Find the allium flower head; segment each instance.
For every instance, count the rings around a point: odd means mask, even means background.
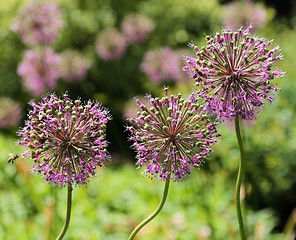
[[[114,28],[107,28],[103,30],[97,35],[96,44],[96,51],[99,56],[104,60],[114,60],[119,59],[124,55],[127,45],[126,40],[124,36],[121,32]]]
[[[205,112],[203,107],[198,105],[196,96],[193,92],[186,101],[182,98],[181,94],[169,96],[165,87],[165,96],[161,98],[154,98],[147,95],[148,103],[146,107],[140,100],[136,99],[139,109],[136,118],[128,119],[132,125],[126,128],[131,133],[130,140],[134,141],[133,147],[137,153],[137,165],[140,167],[146,164],[145,174],[149,174],[153,177],[157,176],[164,180],[168,179],[170,175],[175,182],[189,175],[191,167],[199,168],[206,157],[211,151],[211,146],[217,141],[216,139],[220,134],[217,133],[215,125]]]
[[[38,49],[34,50],[26,50],[24,54],[24,58],[18,67],[17,71],[19,75],[23,78],[23,85],[25,89],[32,94],[36,96],[40,96],[46,89],[54,89],[56,85],[59,74],[58,64],[60,63],[60,56],[54,52],[51,48],[47,47],[47,48]]]
[[[21,117],[21,106],[17,103],[11,99],[7,97],[1,97],[0,100],[0,128],[7,128],[11,126],[17,126]]]
[[[31,45],[49,45],[54,42],[60,29],[63,25],[61,13],[59,7],[54,3],[46,3],[39,0],[35,0],[29,5],[24,7],[21,11],[16,21],[12,26],[12,30],[19,33],[23,39],[24,43]]]
[[[107,142],[105,139],[105,131],[107,122],[111,119],[108,110],[104,108],[98,103],[90,101],[83,103],[78,99],[74,101],[69,98],[65,93],[62,98],[58,98],[54,93],[45,97],[38,103],[31,101],[29,105],[33,106],[28,115],[28,119],[25,123],[25,126],[19,130],[18,135],[21,136],[20,145],[28,147],[31,157],[34,161],[34,165],[32,171],[43,174],[46,180],[54,185],[60,185],[73,184],[82,185],[88,182],[89,177],[94,175],[96,167],[103,165],[105,161],[110,158],[106,150]]]
[[[178,80],[183,77],[181,69],[182,61],[182,57],[178,53],[167,47],[148,51],[145,55],[140,67],[143,72],[146,73],[153,82],[158,83],[171,80]]]
[[[61,61],[59,65],[59,69],[60,77],[64,79],[64,80],[68,82],[72,82],[77,81],[82,79],[86,76],[87,72],[90,67],[90,62],[85,58],[78,52],[73,50],[65,50],[61,55]]]
[[[251,26],[243,30],[241,27],[236,33],[226,29],[221,33],[216,33],[215,37],[206,36],[207,45],[200,48],[191,44],[196,54],[196,58],[190,57],[185,57],[186,65],[183,70],[188,72],[196,81],[196,84],[199,88],[199,96],[206,100],[206,106],[207,110],[216,115],[220,121],[227,120],[233,120],[237,115],[246,120],[252,120],[254,116],[264,104],[264,98],[271,102],[274,100],[274,93],[278,90],[272,82],[276,77],[281,77],[285,74],[279,69],[271,70],[276,61],[283,59],[282,54],[277,53],[280,51],[279,45],[269,50],[272,41],[250,35]]]
[[[150,32],[154,29],[154,26],[153,21],[143,15],[139,14],[131,14],[126,16],[123,20],[121,27],[124,34],[129,44],[142,42],[145,41]]]

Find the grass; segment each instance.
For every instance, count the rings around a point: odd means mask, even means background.
[[[136,170],[132,164],[126,164],[122,166],[108,166],[98,170],[97,176],[91,181],[87,187],[74,188],[73,195],[73,208],[71,221],[65,239],[100,239],[104,240],[119,239],[127,239],[128,235],[136,225],[155,209],[160,199],[164,182],[149,179],[141,175],[141,170]],[[159,216],[138,233],[138,239],[146,240],[151,239],[185,240],[204,239],[238,239],[238,226],[236,220],[234,200],[234,174],[226,168],[222,168],[213,174],[204,169],[194,170],[190,178],[182,182],[172,184],[170,190],[167,202]],[[19,159],[13,165],[7,164],[6,156],[10,152],[15,152],[21,150],[14,145],[14,139],[10,139],[5,136],[1,136],[1,178],[0,189],[1,193],[0,212],[1,216],[0,239],[54,239],[63,225],[66,209],[66,188],[53,188],[43,181],[41,176],[29,173],[30,159]],[[280,235],[270,234],[276,220],[269,210],[264,210],[255,213],[247,211],[247,229],[251,236],[259,236],[258,239],[282,239]]]

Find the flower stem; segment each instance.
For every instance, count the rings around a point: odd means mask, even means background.
[[[166,180],[164,189],[163,194],[161,201],[158,206],[156,210],[149,216],[145,219],[139,224],[137,226],[132,232],[129,237],[128,240],[133,240],[136,235],[143,227],[157,216],[162,209],[166,201],[168,194],[169,186],[170,182],[170,178],[171,174],[170,173],[167,180]]]
[[[70,220],[71,215],[72,199],[72,191],[73,189],[71,184],[68,184],[67,199],[67,206],[66,219],[63,227],[59,235],[56,239],[56,240],[60,240],[63,239],[64,236],[68,228]]]
[[[243,143],[241,135],[239,120],[238,114],[237,116],[236,114],[235,121],[235,127],[237,139],[239,145],[240,153],[240,161],[239,165],[237,178],[236,185],[236,202],[237,214],[239,225],[240,234],[241,240],[245,240],[246,239],[244,226],[241,208],[240,195],[240,191],[243,178],[245,169],[245,164]]]

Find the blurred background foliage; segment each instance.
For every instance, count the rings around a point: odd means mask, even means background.
[[[186,44],[193,40],[197,45],[202,45],[204,36],[221,30],[226,17],[227,7],[234,2],[223,0],[178,1],[174,0],[121,1],[111,0],[55,0],[61,9],[64,26],[59,32],[57,40],[51,46],[58,54],[70,48],[84,56],[90,64],[86,74],[78,81],[66,81],[61,76],[53,90],[59,94],[68,91],[72,99],[80,96],[83,100],[92,99],[97,100],[110,109],[113,119],[108,126],[108,137],[112,160],[106,168],[98,170],[98,175],[86,188],[74,189],[73,213],[66,239],[126,239],[132,228],[157,206],[163,187],[163,183],[147,179],[133,166],[134,156],[124,131],[125,119],[134,111],[130,103],[134,96],[142,96],[146,93],[159,95],[164,84],[170,87],[171,91],[188,95],[193,89],[193,82],[185,75],[172,75],[171,68],[181,69],[183,54],[192,54]],[[285,59],[276,66],[286,72],[286,76],[276,81],[280,89],[273,104],[266,104],[254,122],[245,124],[243,133],[248,163],[243,195],[246,205],[247,231],[251,239],[279,239],[292,240],[295,236],[296,208],[296,126],[296,56],[295,51],[296,27],[295,0],[264,0],[253,2],[261,17],[265,16],[264,21],[257,24],[255,16],[238,9],[242,23],[253,22],[256,28],[255,34],[271,39],[281,47]],[[22,77],[18,75],[17,70],[26,50],[34,48],[24,44],[20,36],[11,30],[14,20],[25,4],[30,4],[30,0],[7,0],[0,2],[0,97],[11,99],[20,105],[19,118],[14,124],[0,125],[0,239],[54,239],[64,221],[66,200],[66,189],[53,189],[44,182],[41,177],[29,174],[30,159],[19,159],[13,166],[6,163],[10,153],[22,152],[24,150],[14,144],[17,139],[16,131],[26,117],[29,100],[41,98],[24,89]],[[239,153],[232,126],[220,125],[222,136],[211,157],[200,171],[193,171],[192,177],[181,183],[172,184],[168,201],[162,213],[140,233],[138,239],[169,239],[175,240],[238,239],[238,226],[236,218],[234,200],[234,187]],[[96,50],[96,43],[99,33],[108,28],[114,28],[121,32],[123,19],[131,13],[136,13],[149,19],[154,24],[144,41],[127,44],[121,57],[113,60],[105,60]],[[142,67],[146,52],[157,51],[162,48],[166,48],[179,56],[180,62],[173,66],[162,65],[167,61],[166,56],[154,60],[165,77],[159,82],[152,81],[150,73],[144,71]],[[13,108],[0,103],[0,119]],[[229,22],[236,22],[237,17]]]

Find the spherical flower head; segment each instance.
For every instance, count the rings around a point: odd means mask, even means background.
[[[3,129],[8,128],[12,126],[17,126],[19,123],[21,116],[22,112],[20,104],[19,104],[10,98],[6,97],[1,97],[0,100],[0,128]]]
[[[60,77],[64,79],[65,81],[69,82],[73,82],[78,81],[82,79],[86,76],[87,72],[90,67],[90,61],[89,61],[78,52],[73,50],[65,50],[61,55],[61,61],[59,65],[59,69]]]
[[[24,7],[19,14],[16,20],[12,26],[12,30],[20,34],[23,39],[24,43],[30,45],[49,45],[53,43],[56,39],[59,31],[63,26],[63,22],[61,13],[59,8],[56,3],[46,3],[38,0],[34,0],[31,4]]]
[[[182,98],[181,94],[168,96],[167,90],[165,87],[165,96],[161,98],[154,98],[149,95],[147,97],[149,103],[145,106],[140,100],[136,99],[139,109],[137,117],[129,119],[131,126],[126,127],[130,134],[130,140],[134,141],[133,147],[136,152],[137,164],[140,167],[146,164],[146,170],[143,172],[153,177],[158,177],[166,181],[170,176],[174,181],[178,181],[189,175],[191,167],[199,168],[208,154],[212,151],[211,147],[217,140],[220,135],[216,130],[215,124],[205,112],[203,106],[198,104],[196,96],[193,92],[186,101]]]
[[[225,5],[225,12],[223,15],[222,21],[224,26],[233,29],[237,29],[241,26],[247,23],[251,23],[257,28],[262,27],[266,24],[267,20],[267,13],[265,9],[259,4],[256,4],[249,0],[244,0],[246,1],[238,1],[229,3]]]
[[[50,47],[45,48],[32,50],[25,50],[24,57],[22,61],[19,65],[17,70],[18,74],[22,77],[24,89],[30,93],[36,96],[40,96],[46,89],[54,89],[56,85],[59,74],[58,64],[60,63],[60,56],[54,52]]]
[[[124,36],[121,32],[114,28],[107,28],[103,30],[97,35],[96,44],[96,51],[97,53],[102,59],[107,61],[120,59],[124,54],[127,46],[126,40]]]
[[[279,60],[283,59],[282,54],[278,53],[280,50],[279,46],[269,49],[272,41],[250,35],[252,26],[248,26],[244,31],[241,27],[236,33],[226,29],[221,33],[216,33],[215,37],[206,36],[207,45],[200,48],[192,44],[191,45],[196,53],[196,57],[185,57],[186,66],[182,69],[187,72],[196,80],[196,84],[199,90],[198,95],[206,100],[206,109],[213,114],[215,114],[220,121],[228,120],[232,120],[237,116],[246,120],[252,120],[263,105],[265,99],[272,103],[276,91],[278,90],[273,82],[275,78],[281,77],[285,74],[279,69],[272,70],[274,63]]]
[[[128,14],[123,20],[121,27],[122,31],[125,35],[126,39],[129,44],[138,43],[145,41],[151,31],[153,31],[154,27],[154,23],[148,18],[143,15],[139,14]]]
[[[24,127],[19,130],[18,134],[21,138],[19,144],[23,146],[27,146],[34,162],[32,171],[44,175],[45,180],[54,185],[58,185],[63,186],[69,184],[74,184],[81,185],[86,184],[91,176],[95,175],[97,166],[102,166],[109,157],[106,149],[107,143],[105,136],[106,124],[111,118],[107,109],[106,109],[96,102],[88,101],[83,104],[79,98],[73,102],[66,93],[61,99],[54,94],[45,96],[39,103],[31,100],[30,104],[32,108],[29,112],[27,120]]]
[[[148,75],[149,78],[155,83],[160,83],[165,81],[169,81],[182,79],[183,75],[181,69],[182,61],[182,57],[178,53],[167,47],[148,51],[145,55],[140,67],[143,72]]]

